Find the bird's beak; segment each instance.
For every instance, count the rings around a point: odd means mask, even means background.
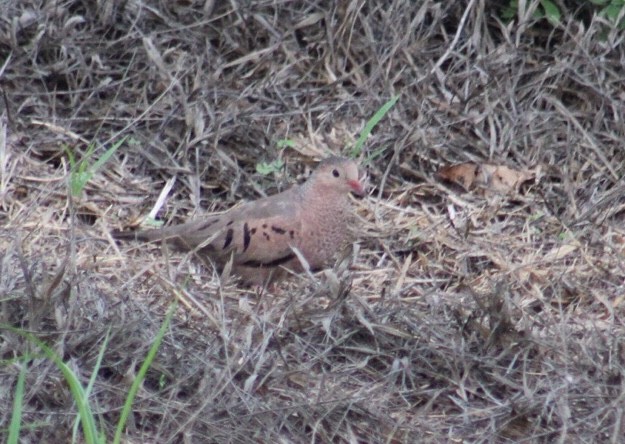
[[[358,196],[362,196],[361,197],[365,195],[365,190],[363,186],[359,180],[350,180],[349,179],[348,184],[350,187],[352,192]]]

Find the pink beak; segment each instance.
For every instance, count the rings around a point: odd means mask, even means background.
[[[365,191],[363,185],[357,180],[349,180],[348,183],[353,193],[359,196],[363,196],[365,195]]]

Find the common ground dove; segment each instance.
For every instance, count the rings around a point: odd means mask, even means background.
[[[191,250],[208,257],[221,269],[232,258],[232,271],[243,279],[246,284],[260,285],[283,276],[286,269],[296,272],[303,272],[303,266],[294,249],[300,252],[312,271],[328,266],[340,248],[351,238],[353,218],[349,197],[350,191],[362,196],[365,192],[359,178],[358,166],[352,160],[340,157],[331,157],[322,161],[304,184],[294,186],[283,192],[238,206],[220,214],[209,214],[179,225],[144,231],[116,231],[111,234],[118,239],[134,239],[144,241],[165,241],[184,250]]]

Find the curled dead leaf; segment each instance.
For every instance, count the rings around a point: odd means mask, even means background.
[[[479,189],[484,193],[489,193],[504,194],[518,192],[520,186],[524,183],[530,180],[534,180],[537,174],[536,170],[517,170],[503,165],[487,164],[479,164],[471,162],[459,164],[444,167],[439,170],[437,174],[440,178],[457,184],[461,186],[467,191]]]

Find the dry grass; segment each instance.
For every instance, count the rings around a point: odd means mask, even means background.
[[[321,1],[205,2],[22,2],[5,2],[0,24],[0,81],[5,138],[0,137],[0,277],[1,321],[31,331],[52,345],[87,384],[106,331],[113,335],[90,400],[110,437],[126,393],[172,300],[182,303],[139,395],[127,430],[128,442],[621,442],[625,433],[624,214],[625,109],[623,32],[609,31],[599,19],[584,23],[568,20],[555,29],[543,23],[502,24],[483,2],[346,1],[332,7]],[[257,294],[224,282],[195,257],[144,245],[115,245],[108,231],[133,224],[150,211],[167,179],[178,178],[159,217],[176,221],[281,189],[298,180],[323,154],[344,152],[370,116],[396,93],[402,97],[369,139],[362,157],[369,170],[372,195],[356,204],[363,223],[359,248],[331,273],[292,279],[269,294]],[[42,357],[29,363],[22,442],[69,442],[76,409],[58,370]],[[539,167],[540,175],[514,195],[485,196],[462,192],[435,179],[438,167],[463,161],[488,162],[523,169]],[[123,135],[130,139],[92,179],[80,199],[68,199],[66,147],[84,154],[90,141],[106,146]],[[10,361],[32,347],[19,337],[3,332],[0,341],[0,437],[5,433],[19,368]],[[255,173],[257,163],[284,158],[285,171],[267,177]],[[278,144],[284,138],[295,142],[294,148]]]

